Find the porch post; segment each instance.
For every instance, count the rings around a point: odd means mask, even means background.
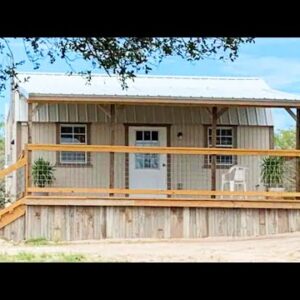
[[[215,148],[216,146],[216,139],[217,121],[218,118],[217,113],[217,107],[213,107],[212,110],[212,144],[211,142],[212,148]],[[211,155],[211,190],[214,191],[216,190],[216,155]],[[215,195],[211,195],[211,198],[215,198]]]
[[[111,104],[110,109],[110,145],[114,145],[115,143],[115,104]],[[114,168],[115,154],[114,152],[110,152],[110,167],[109,188],[112,189],[114,188]],[[114,194],[115,193],[110,193],[109,196],[113,196]]]
[[[298,108],[297,107],[296,122],[296,149],[299,150],[300,148],[300,109]],[[299,192],[300,190],[300,158],[298,157],[297,156],[296,163],[296,191]]]
[[[25,177],[26,175],[25,182],[26,186],[25,187],[25,191],[26,195],[30,194],[28,191],[28,187],[31,187],[31,176],[32,156],[32,151],[31,151],[27,149],[26,150],[27,163]],[[33,109],[33,105],[32,103],[28,103],[28,117],[27,136],[27,145],[32,144],[32,123]]]

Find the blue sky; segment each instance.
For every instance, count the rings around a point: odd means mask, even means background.
[[[183,75],[206,76],[244,76],[261,77],[273,88],[283,91],[300,94],[300,38],[257,38],[253,44],[242,45],[238,59],[234,62],[223,62],[210,59],[192,63],[187,62],[179,58],[171,57],[167,59],[159,65],[153,68],[151,74],[156,75]],[[273,114],[275,129],[287,128],[295,125],[293,119],[282,109],[274,109]],[[52,65],[46,62],[42,63],[41,67],[38,71],[49,72],[65,72],[70,70],[64,61],[58,61]],[[16,60],[24,58],[24,50],[22,42],[17,39],[12,39],[10,41]],[[0,110],[0,114],[3,115],[5,110],[5,103],[8,103],[9,95],[7,90],[1,99]],[[34,71],[33,67],[29,62],[19,67],[19,71]],[[75,69],[78,70],[86,64],[78,61],[75,65]]]

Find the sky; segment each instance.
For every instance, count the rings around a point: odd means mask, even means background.
[[[180,58],[175,57],[171,57],[165,60],[159,65],[154,67],[150,74],[153,75],[175,75],[208,76],[242,76],[259,77],[263,79],[274,89],[296,94],[300,94],[300,38],[256,38],[254,43],[242,45],[239,52],[239,57],[233,62],[224,62],[212,59],[208,59],[193,63],[188,62]],[[291,128],[295,126],[295,122],[284,109],[273,109],[273,115],[275,130]],[[58,61],[52,65],[46,62],[42,63],[38,71],[47,72],[66,72],[70,69],[64,61]],[[24,58],[24,48],[21,39],[11,39],[10,44],[16,60]],[[0,115],[5,114],[5,104],[9,102],[9,93],[7,90],[0,100]],[[30,72],[34,71],[32,64],[28,62],[18,68],[19,71],[25,71]],[[86,65],[82,62],[77,62],[74,67],[78,70]]]

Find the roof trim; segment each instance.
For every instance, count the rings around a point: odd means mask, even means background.
[[[248,107],[272,107],[283,108],[287,107],[294,108],[300,108],[300,100],[294,100],[285,99],[281,100],[268,99],[244,98],[218,98],[196,97],[151,97],[129,96],[115,96],[75,95],[46,95],[30,94],[28,100],[27,98],[28,103],[44,103],[53,104],[62,103],[69,104],[73,103],[82,104],[112,104],[137,105],[135,104],[144,105],[177,105],[182,106],[182,105],[205,106],[223,106],[230,107],[228,106],[237,107],[241,106]]]

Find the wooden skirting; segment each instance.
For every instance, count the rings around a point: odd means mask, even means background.
[[[10,223],[9,223],[4,227],[0,229],[0,238],[4,238],[10,240],[17,241],[15,242],[21,241],[25,239],[25,216],[23,215],[21,216],[20,216],[16,219]]]
[[[21,202],[26,210],[25,216],[21,216],[0,229],[0,236],[17,241],[25,239],[43,238],[56,241],[126,238],[160,238],[164,239],[175,238],[195,238],[219,236],[236,236],[247,237],[289,232],[300,231],[300,201],[278,199],[250,200],[174,199],[142,199],[85,197],[63,196],[28,196]]]
[[[68,206],[28,205],[26,214],[25,229],[27,239],[44,238],[49,240],[60,241],[102,239],[131,239],[156,238],[160,239],[185,238],[197,238],[221,236],[240,237],[249,237],[300,231],[300,210],[272,209],[216,208],[147,207],[113,206]]]

